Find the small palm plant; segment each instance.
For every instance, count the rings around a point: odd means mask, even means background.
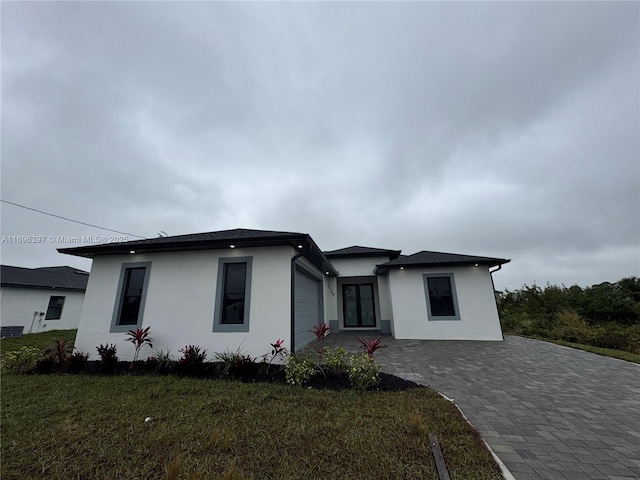
[[[138,359],[139,353],[142,347],[146,344],[151,348],[154,348],[152,343],[153,339],[150,336],[150,326],[146,327],[148,328],[143,329],[129,330],[127,334],[129,338],[126,339],[134,344],[135,348],[135,353],[133,361],[135,363]]]

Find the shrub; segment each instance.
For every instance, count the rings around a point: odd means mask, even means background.
[[[24,346],[16,350],[10,351],[3,354],[1,358],[1,370],[6,373],[24,374],[36,368],[38,360],[41,356],[41,351],[37,348],[28,346]]]
[[[117,346],[114,344],[109,345],[109,344],[104,345],[100,344],[96,349],[100,358],[100,362],[102,369],[104,373],[112,373],[115,369],[117,365],[118,361],[117,352]]]
[[[167,374],[173,372],[176,366],[176,362],[169,349],[165,352],[162,350],[156,353],[155,357],[157,361],[156,372],[160,374]]]
[[[147,372],[157,372],[159,363],[157,358],[154,356],[149,356],[144,362],[144,370]]]
[[[373,358],[364,352],[362,355],[353,355],[350,359],[349,378],[353,387],[359,389],[364,390],[375,387],[379,384],[379,375],[381,367],[375,363]]]
[[[135,347],[135,352],[133,362],[136,362],[138,359],[139,353],[142,347],[146,344],[151,348],[153,348],[152,339],[149,332],[151,327],[149,326],[144,329],[129,330],[127,333],[128,337],[130,337],[125,340],[133,343]]]
[[[217,352],[213,355],[219,364],[215,367],[217,372],[222,378],[233,376],[233,377],[242,376],[248,366],[254,364],[254,359],[250,356],[242,352],[241,346],[234,351],[228,350],[221,352]]]
[[[343,347],[339,346],[334,349],[326,348],[324,352],[326,357],[326,365],[329,370],[334,373],[342,373],[348,371],[348,366],[346,358],[347,352]]]
[[[44,356],[51,357],[53,361],[63,365],[68,361],[71,356],[73,349],[73,347],[69,340],[60,340],[54,338],[54,345],[46,348],[44,352]]]
[[[626,330],[615,324],[608,324],[598,332],[598,334],[594,336],[592,343],[594,346],[613,349],[624,350],[628,350],[631,346]]]
[[[201,373],[206,355],[206,350],[196,345],[188,345],[179,351],[183,354],[179,360],[177,366],[179,373],[189,375]]]
[[[69,370],[74,373],[79,373],[83,371],[86,366],[88,362],[89,354],[80,352],[74,352],[69,359]]]
[[[316,372],[316,367],[313,361],[309,358],[299,358],[298,356],[291,354],[288,358],[285,368],[285,375],[286,381],[289,385],[298,386],[303,386]]]
[[[573,310],[565,310],[559,313],[558,313],[556,317],[558,324],[551,332],[552,337],[571,342],[585,343],[589,340],[590,334],[590,328],[586,322]]]

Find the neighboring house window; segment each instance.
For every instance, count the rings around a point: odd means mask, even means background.
[[[57,320],[61,318],[62,311],[64,303],[65,297],[63,296],[51,296],[49,302],[45,318],[45,320]]]
[[[213,331],[230,332],[245,332],[249,330],[249,312],[251,284],[252,257],[219,258],[217,282],[215,312]]]
[[[123,264],[121,272],[117,298],[112,323],[111,332],[124,332],[141,326],[148,283],[151,263],[146,261],[145,263],[139,263]]]
[[[453,274],[426,274],[423,275],[427,304],[428,316],[429,320],[459,320],[460,316]]]

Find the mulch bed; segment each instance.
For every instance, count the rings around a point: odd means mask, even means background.
[[[173,375],[196,378],[209,379],[225,378],[248,383],[261,383],[286,384],[284,365],[270,365],[263,363],[255,363],[245,364],[232,370],[225,377],[220,374],[221,363],[208,362],[194,368],[186,369],[177,364],[173,371],[164,371],[152,368],[143,361],[133,363],[122,361],[105,368],[100,361],[88,361],[80,371],[73,371],[69,368],[60,368],[59,364],[40,365],[32,374],[64,374],[114,376],[129,375],[133,376],[148,375]],[[327,390],[340,390],[353,389],[347,374],[337,374],[325,371],[316,374],[305,384],[307,388]],[[385,391],[401,391],[426,387],[399,377],[381,372],[379,375],[380,383],[374,390]]]

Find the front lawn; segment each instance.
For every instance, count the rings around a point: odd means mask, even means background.
[[[243,479],[347,479],[438,479],[427,434],[437,434],[452,479],[500,479],[499,469],[478,435],[461,416],[455,406],[428,388],[390,392],[333,391],[278,385],[162,376],[22,375],[2,374],[1,477],[9,479]]]

